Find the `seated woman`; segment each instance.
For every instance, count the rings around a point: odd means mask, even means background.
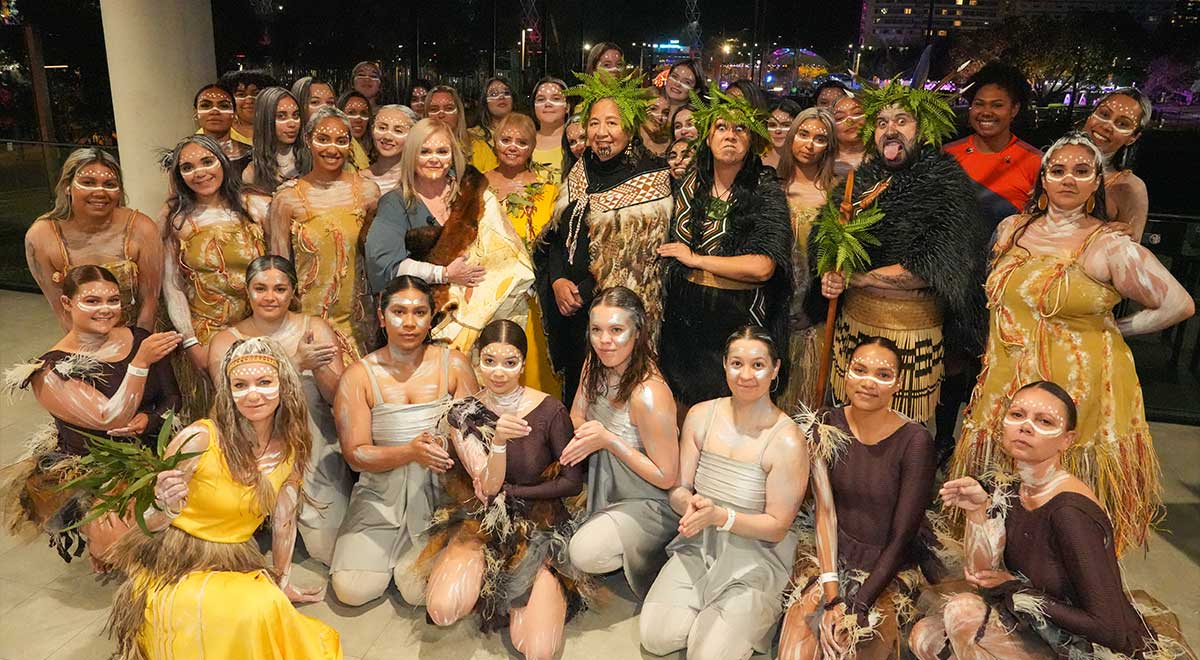
[[[254,337],[268,337],[277,342],[285,352],[299,376],[308,416],[308,426],[312,441],[302,489],[304,500],[299,516],[299,532],[309,555],[326,565],[330,563],[339,528],[346,513],[352,481],[350,471],[341,455],[331,406],[344,369],[345,356],[330,325],[321,318],[298,313],[297,276],[293,265],[281,256],[261,256],[249,264],[244,275],[250,316],[217,334],[210,343],[208,372],[214,383],[220,382],[222,362],[226,353],[235,342]]]
[[[679,466],[679,448],[674,399],[657,366],[644,304],[632,290],[619,286],[602,290],[589,308],[588,349],[580,384],[570,412],[576,433],[559,458],[563,466],[573,467],[590,458],[587,485],[587,516],[569,542],[570,563],[585,573],[600,574],[623,569],[628,583],[639,598],[644,597],[666,559],[663,548],[678,531],[679,516],[671,508],[667,491],[675,485]]]
[[[807,445],[799,426],[771,402],[771,388],[781,369],[780,354],[770,334],[760,327],[746,326],[729,337],[725,354],[725,377],[733,396],[704,402],[690,409],[681,434],[680,485],[671,490],[670,505],[681,517],[678,537],[667,547],[668,561],[647,595],[639,620],[642,647],[654,655],[664,655],[686,648],[688,659],[742,660],[770,650],[798,539],[793,524],[805,493],[809,468]]]
[[[361,605],[382,595],[393,579],[406,602],[416,605],[424,603],[425,580],[413,573],[415,560],[423,544],[422,535],[429,526],[436,499],[433,474],[446,472],[455,465],[447,450],[443,420],[453,401],[479,389],[469,359],[457,351],[430,343],[429,333],[433,316],[433,289],[420,278],[400,275],[381,291],[378,317],[387,337],[387,345],[346,368],[336,394],[334,409],[342,455],[351,468],[360,473],[351,493],[348,511],[339,533],[329,573],[336,598],[349,605]]]
[[[528,313],[527,292],[534,279],[528,250],[501,209],[498,198],[488,188],[488,179],[474,168],[467,165],[454,133],[443,123],[432,119],[419,121],[406,142],[401,187],[381,200],[379,215],[368,229],[365,246],[369,281],[376,290],[398,273],[432,277],[431,283],[448,285],[435,288],[435,311],[441,318],[432,331],[433,338],[447,341],[456,351],[469,352],[481,328],[498,317],[525,323]]]
[[[64,333],[70,330],[70,315],[61,305],[63,283],[69,271],[78,265],[95,264],[110,272],[120,284],[122,308],[121,320],[126,327],[136,326],[148,330],[154,327],[161,284],[163,264],[162,243],[153,220],[136,210],[127,207],[120,166],[113,156],[99,148],[89,147],[74,150],[63,163],[59,179],[54,188],[55,206],[35,220],[25,234],[25,248],[28,268],[58,319]]]
[[[565,562],[563,539],[571,520],[564,500],[582,492],[583,465],[564,467],[557,461],[574,433],[568,411],[556,398],[519,383],[526,363],[526,332],[514,322],[497,319],[484,328],[477,342],[484,389],[478,394],[455,403],[449,413],[450,435],[458,461],[442,478],[448,503],[438,512],[422,559],[432,559],[427,598],[428,617],[439,626],[451,625],[474,610],[479,614],[484,632],[509,625],[513,646],[527,658],[554,658],[560,649],[565,622],[583,607],[586,582]],[[508,523],[495,522],[507,513]]]
[[[845,384],[849,405],[824,412],[825,420],[843,433],[822,434],[813,470],[816,511],[815,547],[802,545],[796,556],[796,585],[783,625],[778,658],[785,660],[810,659],[822,653],[827,657],[889,658],[896,652],[901,626],[907,625],[922,577],[915,565],[922,556],[916,540],[930,502],[935,468],[933,441],[928,429],[891,409],[891,400],[900,386],[898,348],[888,339],[872,337],[859,344],[852,354]]]
[[[268,338],[256,338],[238,342],[223,360],[213,419],[201,419],[183,429],[168,446],[168,456],[181,452],[199,454],[156,476],[154,508],[145,518],[152,535],[133,531],[113,548],[114,563],[130,577],[116,592],[108,626],[116,638],[120,658],[236,658],[259,660],[279,658],[325,660],[342,658],[338,633],[327,625],[298,613],[291,603],[322,601],[324,589],[304,589],[291,584],[290,577],[300,486],[308,460],[310,442],[298,376],[281,347]],[[252,535],[269,515],[272,529],[272,563],[268,564]]]
[[[29,456],[4,470],[4,480],[12,482],[12,488],[3,489],[14,501],[3,509],[16,514],[11,526],[15,530],[30,524],[50,535],[50,544],[66,562],[83,554],[85,541],[94,569],[103,570],[105,550],[129,527],[112,514],[74,530],[66,530],[88,513],[89,503],[83,495],[60,489],[78,473],[80,457],[88,455],[87,435],[128,438],[133,442],[152,444],[163,423],[163,414],[179,406],[180,397],[169,361],[164,359],[180,344],[181,336],[174,332],[151,334],[138,327],[127,328],[122,325],[122,297],[116,276],[96,265],[74,267],[63,280],[60,304],[71,324],[66,335],[37,360],[10,369],[5,375],[8,389],[31,388],[38,402],[54,419],[53,431],[35,433]]]
[[[955,594],[944,605],[944,609],[917,622],[909,639],[913,653],[924,660],[959,658],[1051,659],[1062,657],[1113,657],[1113,652],[1141,658],[1153,650],[1164,652],[1160,657],[1177,657],[1171,649],[1182,650],[1178,642],[1153,634],[1124,592],[1111,523],[1090,487],[1062,467],[1061,455],[1078,441],[1076,406],[1067,392],[1054,382],[1036,381],[1016,391],[1003,420],[1002,449],[1015,463],[1017,477],[997,472],[995,490],[990,496],[975,478],[965,477],[946,482],[939,492],[946,506],[965,511],[965,580],[981,591]]]

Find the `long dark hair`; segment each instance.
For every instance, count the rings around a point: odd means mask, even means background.
[[[675,71],[676,68],[688,68],[694,76],[695,82],[691,90],[703,99],[707,99],[708,90],[707,83],[700,61],[690,58],[676,62],[669,67],[668,72],[668,76]]]
[[[241,178],[232,168],[229,160],[214,139],[202,134],[192,134],[179,141],[166,158],[164,164],[168,170],[171,183],[170,188],[171,194],[167,201],[167,222],[170,228],[176,232],[182,229],[184,221],[196,210],[198,201],[194,190],[187,184],[179,170],[181,153],[188,144],[196,144],[212,154],[218,160],[224,178],[218,190],[218,195],[225,206],[241,221],[250,223],[254,222],[243,204]]]
[[[647,326],[647,317],[644,303],[636,293],[622,285],[603,289],[589,305],[589,317],[592,310],[599,306],[615,307],[627,311],[632,317],[636,337],[628,366],[621,376],[613,402],[619,404],[628,401],[635,387],[659,373],[656,350],[651,340],[651,334]],[[605,394],[607,388],[606,367],[601,362],[589,338],[587,342],[587,355],[583,369],[584,377],[581,385],[589,402],[594,402],[597,396]]]
[[[1066,410],[1066,431],[1072,431],[1076,429],[1078,418],[1078,414],[1077,407],[1073,399],[1067,391],[1059,385],[1051,381],[1039,380],[1027,384],[1018,389],[1013,398],[1018,394],[1026,390],[1033,389],[1038,389],[1047,392],[1062,402]]]
[[[271,195],[282,182],[282,178],[276,157],[275,145],[278,140],[275,128],[275,114],[280,101],[287,96],[297,103],[298,110],[303,119],[304,111],[298,100],[288,91],[281,87],[270,87],[259,91],[256,101],[255,112],[252,161],[254,177],[252,184],[257,190]],[[311,160],[310,154],[304,143],[302,130],[298,130],[296,141],[292,145],[292,152],[295,158],[298,175],[303,175],[308,171]]]
[[[62,294],[69,298],[73,298],[81,286],[85,284],[102,281],[110,283],[120,288],[120,283],[110,270],[97,265],[91,264],[85,264],[74,267],[68,271],[61,286]]]
[[[1127,96],[1136,102],[1139,106],[1141,113],[1137,129],[1133,132],[1134,136],[1140,135],[1149,125],[1152,119],[1153,107],[1151,100],[1139,90],[1133,87],[1122,87],[1113,90],[1099,98],[1096,104],[1097,107],[1113,96],[1120,95]],[[1120,147],[1109,159],[1109,163],[1117,170],[1129,169],[1138,144],[1137,142]]]
[[[696,185],[691,215],[688,221],[694,226],[703,221],[709,204],[714,180],[714,159],[707,141],[709,136],[697,136],[698,147],[691,166],[696,172]],[[750,202],[758,185],[764,168],[756,151],[753,138],[732,186],[729,215],[735,217],[744,211],[744,206]],[[693,231],[691,248],[697,249],[703,232]]]
[[[743,326],[739,328],[729,335],[725,343],[723,354],[727,355],[733,343],[740,340],[749,340],[761,342],[767,347],[770,358],[772,362],[781,361],[781,354],[774,338],[769,331],[761,326],[751,324]]]
[[[396,293],[407,290],[417,290],[424,294],[430,307],[431,317],[430,329],[426,334],[424,342],[428,344],[433,343],[432,336],[432,328],[435,323],[436,310],[433,287],[425,279],[412,275],[400,275],[389,281],[379,295],[377,305],[380,315],[384,313],[391,297]],[[381,328],[380,332],[383,336],[383,345],[386,345],[386,330]]]
[[[513,87],[505,78],[499,77],[492,77],[483,86],[480,94],[479,109],[479,120],[478,125],[481,129],[486,142],[490,145],[492,141],[492,136],[493,124],[499,120],[492,114],[487,101],[488,90],[493,83],[501,83],[506,87],[511,97],[512,105],[510,112],[516,112],[516,96]]]

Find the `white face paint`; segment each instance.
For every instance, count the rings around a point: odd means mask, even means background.
[[[232,396],[236,399],[241,399],[253,393],[257,393],[266,399],[271,400],[277,399],[279,394],[279,384],[269,386],[248,386],[243,389],[232,392]]]
[[[524,358],[518,348],[510,344],[494,342],[481,349],[479,366],[480,372],[483,377],[483,384],[494,394],[499,395],[508,394],[515,390],[520,384],[519,379],[524,369]]]
[[[770,350],[766,343],[757,339],[738,339],[731,344],[725,356],[725,363],[727,383],[735,398],[755,399],[768,393],[775,375],[775,363],[770,354]]]
[[[386,318],[388,325],[399,330],[406,322],[406,315],[393,311],[392,305],[400,306],[408,308],[423,306],[427,306],[428,302],[424,296],[416,297],[409,297],[393,296]],[[429,327],[431,319],[429,315],[418,315],[412,320],[418,329],[424,329]]]
[[[1066,425],[1060,414],[1050,406],[1034,401],[1025,401],[1014,404],[1005,415],[1003,422],[1006,426],[1015,427],[1026,426],[1035,433],[1047,437],[1058,436],[1066,431]]]
[[[240,412],[249,419],[255,420],[274,413],[275,405],[279,398],[280,383],[278,371],[274,366],[261,362],[249,362],[234,368],[229,374],[231,393]]]
[[[599,305],[591,310],[589,332],[589,340],[604,366],[611,368],[621,365],[630,358],[636,333],[635,321],[632,314],[622,308]]]

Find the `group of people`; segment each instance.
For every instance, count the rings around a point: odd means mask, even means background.
[[[379,104],[380,67],[362,62],[340,98],[326,81],[304,77],[287,90],[261,72],[234,71],[196,93],[197,132],[164,153],[168,201],[154,219],[125,206],[119,163],[101,149],[79,149],[64,164],[53,209],[34,222],[25,238],[30,267],[66,334],[45,355],[8,371],[9,387],[30,389],[55,420],[21,463],[8,468],[10,505],[68,560],[86,552],[97,570],[125,573],[109,622],[123,657],[340,658],[339,634],[291,605],[325,598],[289,579],[297,535],[308,556],[326,565],[334,598],[359,607],[395,589],[438,627],[475,615],[483,631],[505,630],[524,658],[556,658],[573,615],[598,603],[599,576],[619,571],[640,601],[640,643],[650,654],[727,659],[778,649],[779,658],[897,657],[903,647],[922,658],[1038,657],[1107,652],[1157,659],[1188,652],[1166,623],[1141,616],[1122,586],[1117,558],[1144,545],[1161,507],[1159,473],[1126,336],[1163,330],[1194,313],[1192,297],[1136,239],[1146,223],[1146,191],[1123,158],[1150,121],[1150,104],[1133,88],[1108,94],[1083,125],[1041,152],[1012,135],[1011,123],[1029,99],[1022,75],[998,62],[977,71],[968,90],[970,136],[944,146],[956,127],[947,95],[922,85],[823,86],[808,110],[741,80],[720,90],[691,59],[671,65],[658,88],[624,66],[616,44],[595,47],[576,85],[546,77],[532,88],[533,117],[515,111],[513,88],[501,78],[487,82],[474,128],[456,89],[419,80],[405,105]],[[183,460],[154,476],[152,509],[87,517],[96,494],[61,487],[84,473],[92,435],[152,446],[170,410],[181,423],[165,453]],[[825,267],[829,224],[877,212],[861,273]],[[822,383],[822,337],[832,337],[832,372]],[[1122,298],[1136,303],[1128,317],[1112,316]]]

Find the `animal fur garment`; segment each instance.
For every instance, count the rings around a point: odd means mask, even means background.
[[[882,245],[866,246],[872,270],[897,263],[926,282],[942,306],[945,316],[944,329],[946,345],[972,355],[980,354],[986,337],[987,313],[983,284],[986,273],[987,243],[989,236],[968,178],[954,158],[933,147],[922,147],[908,166],[898,171],[887,170],[878,158],[868,159],[855,171],[855,193],[859,194],[872,188],[880,181],[890,178],[890,185],[876,200],[885,217],[871,231]],[[818,292],[809,296],[809,318],[822,318],[824,303]],[[845,190],[838,185],[831,193],[831,203],[840,205]],[[809,239],[809,263],[816,264],[816,241]]]
[[[405,243],[413,259],[447,267],[454,259],[464,254],[470,245],[476,240],[483,211],[483,195],[487,188],[487,178],[473,167],[468,166],[460,179],[458,194],[451,206],[449,217],[444,225],[415,227],[406,233]],[[440,311],[448,299],[448,284],[434,285],[436,311]]]

